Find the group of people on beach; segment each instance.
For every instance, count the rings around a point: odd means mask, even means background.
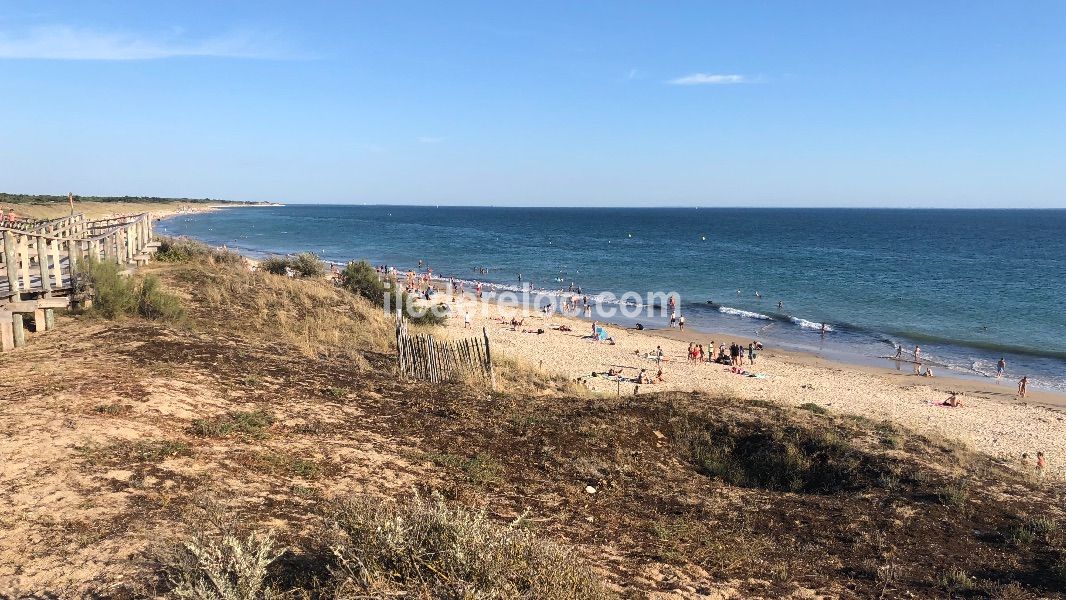
[[[690,343],[688,349],[688,361],[697,363],[706,362],[726,364],[733,366],[743,366],[746,358],[749,365],[754,366],[759,352],[763,347],[761,343],[754,341],[745,346],[732,341],[728,347],[723,344],[716,346],[713,340],[709,344],[709,353],[702,344]]]

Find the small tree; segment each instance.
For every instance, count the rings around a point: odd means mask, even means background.
[[[366,261],[350,262],[341,273],[341,285],[349,291],[363,297],[379,306],[383,305],[386,288],[376,270]]]
[[[304,252],[289,258],[289,267],[294,271],[297,276],[307,278],[322,278],[325,274],[325,266],[315,253],[309,252]]]

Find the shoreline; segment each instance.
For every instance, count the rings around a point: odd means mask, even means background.
[[[925,378],[876,367],[865,367],[832,361],[801,352],[768,347],[758,353],[754,377],[733,374],[727,366],[714,363],[689,362],[685,357],[689,340],[724,342],[747,341],[743,337],[685,330],[638,330],[600,322],[615,344],[591,341],[591,320],[553,313],[548,319],[535,310],[517,309],[527,315],[518,331],[497,315],[517,307],[495,305],[494,299],[478,299],[469,294],[452,304],[450,296],[442,291],[432,303],[446,302],[453,312],[443,327],[445,336],[462,339],[486,327],[499,354],[532,368],[559,375],[585,385],[593,393],[609,395],[664,391],[701,392],[738,399],[765,400],[800,408],[814,403],[834,413],[888,421],[926,435],[959,440],[976,450],[1017,465],[1027,453],[1030,464],[1039,450],[1048,456],[1047,476],[1066,480],[1066,397],[1052,392],[1030,392],[1024,400],[1015,399],[1013,385],[980,385],[972,381],[948,377]],[[633,378],[642,367],[653,377],[656,373],[656,362],[646,357],[659,345],[664,349],[663,382],[635,387],[633,382],[604,377],[609,368],[622,368],[625,379]],[[951,391],[957,392],[964,405],[954,408],[941,405]],[[464,327],[463,312],[471,311],[471,330]],[[558,325],[568,325],[570,332],[557,330]],[[478,310],[480,304],[488,305],[486,311]]]
[[[1029,404],[1066,412],[1066,393],[1029,387],[1025,399],[1016,397],[1016,382],[1012,379],[991,380],[975,376],[957,375],[937,375],[933,377],[914,375],[909,362],[903,360],[900,369],[888,366],[877,366],[874,362],[880,359],[891,365],[892,360],[866,357],[867,362],[838,360],[809,351],[775,346],[764,342],[765,348],[760,355],[780,358],[803,365],[842,370],[853,370],[889,378],[901,386],[922,386],[940,391],[946,394],[955,391],[969,395],[978,395],[1022,405]],[[574,331],[583,331],[595,321],[603,325],[641,336],[708,345],[709,340],[715,340],[716,344],[730,341],[746,342],[750,339],[743,334],[718,331],[713,332],[686,326],[685,332],[675,328],[647,328],[638,330],[623,323],[568,314],[552,313],[552,320],[568,319],[578,324]],[[513,310],[523,311],[528,315],[538,312],[527,306],[501,302],[488,294],[479,300],[467,291],[466,299],[495,306],[504,305]],[[447,283],[447,279],[434,277],[434,282]]]

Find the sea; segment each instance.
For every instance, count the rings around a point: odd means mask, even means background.
[[[901,345],[907,358],[917,344],[925,361],[943,375],[994,378],[998,359],[1006,359],[1006,380],[1028,376],[1033,387],[1066,393],[1066,210],[942,210],[682,208],[556,208],[288,205],[224,210],[175,216],[161,223],[157,232],[194,238],[256,256],[312,251],[324,260],[339,263],[362,259],[403,269],[433,268],[433,275],[492,284],[496,290],[534,289],[540,298],[568,296],[573,288],[590,297],[599,317],[625,325],[666,326],[666,309],[643,311],[637,317],[620,315],[619,307],[660,307],[661,293],[676,292],[688,329],[733,335],[836,360],[895,368],[900,366],[887,358]]]

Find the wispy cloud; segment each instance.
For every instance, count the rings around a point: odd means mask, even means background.
[[[673,79],[665,82],[674,85],[725,85],[749,83],[753,83],[755,79],[748,76],[736,74],[720,74],[695,73]]]
[[[441,143],[447,139],[443,137],[427,136],[422,136],[417,138],[417,141],[422,144],[436,144]]]
[[[202,38],[188,37],[180,28],[156,35],[104,31],[56,25],[33,28],[21,33],[0,32],[0,59],[91,60],[147,60],[180,57],[215,57],[261,59],[309,58],[292,51],[277,41],[262,33],[247,30],[233,31],[217,36]]]

